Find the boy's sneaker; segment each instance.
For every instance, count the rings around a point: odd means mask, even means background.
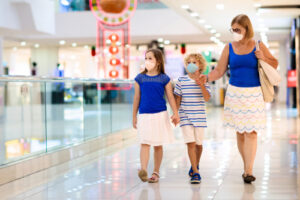
[[[194,173],[190,181],[191,184],[199,184],[201,181],[201,177],[199,173],[195,173],[195,175]]]
[[[194,173],[192,167],[192,165],[189,171],[189,176],[192,177]],[[197,169],[199,170],[199,165],[197,165]]]

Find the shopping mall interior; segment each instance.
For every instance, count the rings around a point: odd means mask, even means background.
[[[132,199],[147,200],[201,200],[207,199],[224,200],[255,200],[259,199],[278,200],[292,200],[300,199],[300,20],[300,0],[294,0],[83,0],[0,0],[0,199],[21,200],[73,200],[77,199],[88,200]],[[274,86],[274,100],[265,103],[266,121],[266,128],[257,134],[257,149],[253,170],[256,181],[246,185],[241,177],[243,170],[243,160],[240,155],[235,130],[224,128],[223,123],[225,97],[230,77],[230,69],[218,80],[210,82],[211,98],[206,104],[207,125],[203,140],[203,151],[199,167],[202,179],[200,184],[191,184],[188,174],[191,165],[180,125],[172,126],[175,142],[163,146],[163,158],[157,183],[142,182],[138,175],[140,168],[140,147],[138,131],[133,128],[133,106],[135,90],[135,77],[144,70],[145,54],[148,49],[160,49],[163,54],[165,62],[165,71],[174,87],[179,77],[187,74],[183,58],[192,53],[201,54],[207,62],[203,74],[207,75],[217,67],[223,50],[227,44],[233,42],[231,30],[231,19],[240,14],[245,14],[250,18],[254,31],[254,40],[263,42],[270,52],[279,62],[277,70],[281,78],[280,84]],[[154,169],[153,149],[151,148],[148,174],[150,177]],[[168,111],[171,116],[172,111],[167,103]]]

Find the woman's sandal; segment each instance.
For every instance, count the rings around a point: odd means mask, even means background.
[[[153,173],[151,178],[149,178],[148,182],[151,183],[157,183],[158,182],[160,177],[159,174],[160,173],[154,172]]]
[[[144,182],[146,182],[148,179],[148,175],[146,170],[141,169],[140,171],[139,169],[138,175],[140,179]]]

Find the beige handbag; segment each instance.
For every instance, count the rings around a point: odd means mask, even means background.
[[[266,102],[272,102],[274,98],[274,87],[270,82],[261,64],[262,63],[258,61],[258,69],[260,82],[264,100]],[[257,40],[256,43],[256,49],[259,50],[259,46]]]

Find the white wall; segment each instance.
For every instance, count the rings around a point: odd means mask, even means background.
[[[37,64],[37,75],[40,76],[49,76],[53,75],[53,74],[58,62],[58,48],[56,47],[48,47],[44,48],[37,48],[39,49],[33,48],[31,50],[31,62],[36,62]]]

